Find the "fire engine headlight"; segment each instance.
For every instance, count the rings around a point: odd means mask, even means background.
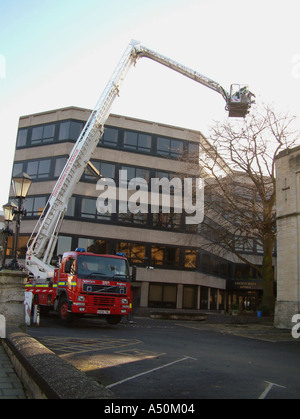
[[[85,296],[78,296],[77,298],[77,302],[78,301],[84,302],[85,300]]]
[[[121,300],[121,303],[124,304],[128,304],[128,299],[125,299],[125,298]]]

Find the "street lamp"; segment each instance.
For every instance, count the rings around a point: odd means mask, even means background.
[[[9,223],[13,220],[14,216],[13,211],[18,207],[12,202],[8,202],[7,204],[3,205],[5,228],[2,229],[3,239],[3,249],[2,266],[2,270],[5,266],[6,256],[8,240],[8,237],[12,235],[13,233],[11,229],[9,227]]]
[[[13,210],[13,214],[16,215],[16,222],[14,242],[12,258],[13,258],[10,264],[10,269],[20,269],[17,253],[18,247],[19,235],[20,229],[21,215],[26,216],[26,211],[22,207],[22,202],[26,197],[32,181],[28,174],[23,172],[17,175],[12,178],[13,188],[15,193],[15,197],[16,197],[18,201],[17,208]]]

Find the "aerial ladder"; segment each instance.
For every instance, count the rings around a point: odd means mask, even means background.
[[[245,117],[253,103],[251,94],[246,86],[232,85],[235,89],[227,93],[221,85],[191,69],[143,46],[139,42],[132,40],[127,47],[97,103],[78,138],[60,175],[58,180],[27,244],[27,249],[25,267],[37,281],[44,282],[53,277],[55,268],[51,263],[53,253],[56,245],[61,224],[70,199],[76,185],[79,181],[104,131],[104,126],[110,113],[111,107],[115,99],[119,95],[120,87],[128,71],[140,58],[145,57],[157,62],[207,87],[220,94],[226,102],[226,109],[229,113],[229,117]]]

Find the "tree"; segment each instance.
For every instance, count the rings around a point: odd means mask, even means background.
[[[273,261],[273,256],[276,239],[276,184],[275,163],[276,155],[284,149],[295,146],[299,137],[296,131],[291,130],[295,119],[287,114],[277,114],[271,106],[264,106],[262,110],[255,109],[242,121],[216,123],[213,127],[209,138],[211,146],[200,147],[200,154],[199,161],[201,174],[205,179],[205,219],[199,229],[199,233],[204,232],[211,238],[211,245],[233,253],[240,260],[256,269],[260,273],[263,283],[263,299],[262,304],[270,311],[274,310],[275,299],[273,289],[274,278]],[[261,258],[253,256],[258,248],[262,254]]]

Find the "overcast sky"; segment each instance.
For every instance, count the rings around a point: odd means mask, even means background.
[[[215,80],[228,91],[231,83],[247,83],[256,96],[256,100],[274,104],[278,111],[287,110],[293,115],[300,116],[300,32],[299,28],[300,0],[150,0],[0,0],[0,110],[1,142],[0,165],[1,175],[0,208],[7,202],[15,145],[18,121],[20,116],[67,106],[93,108],[122,54],[131,39],[137,39],[144,45],[173,59]],[[112,109],[114,113],[195,129],[206,135],[215,120],[226,120],[225,103],[220,95],[156,63],[143,59],[130,72]]]

